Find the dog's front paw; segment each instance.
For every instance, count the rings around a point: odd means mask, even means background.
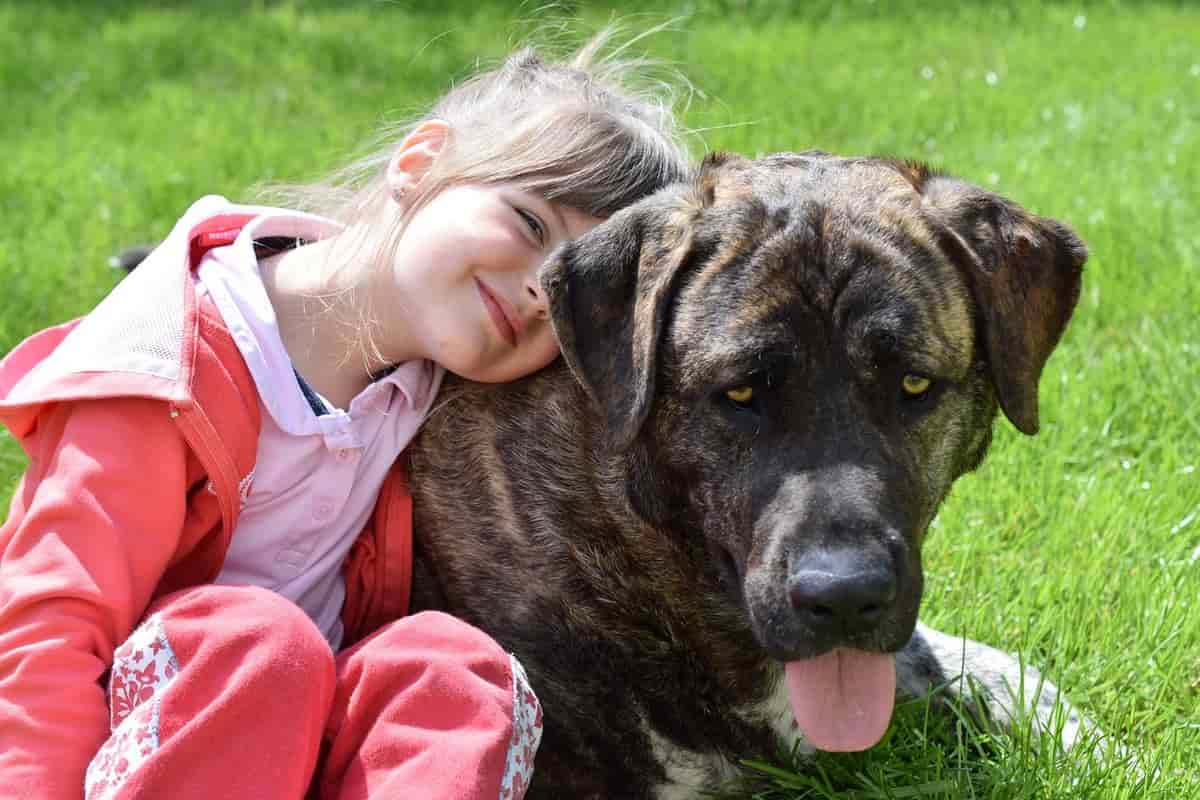
[[[989,726],[1011,731],[1022,724],[1031,724],[1037,732],[1057,739],[1065,752],[1085,744],[1100,758],[1133,762],[1137,761],[1126,747],[1103,732],[1097,724],[1082,713],[1049,681],[1035,668],[1024,664],[1009,654],[975,641],[942,633],[919,623],[912,639],[897,657],[897,679],[900,690],[918,698],[938,691],[943,701],[960,703],[978,721]]]

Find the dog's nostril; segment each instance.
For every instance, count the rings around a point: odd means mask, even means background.
[[[830,568],[835,565],[820,562],[814,567],[797,569],[789,577],[789,599],[798,616],[811,626],[846,633],[864,630],[879,624],[894,603],[897,595],[897,579],[889,570],[875,569],[853,569],[845,571]]]

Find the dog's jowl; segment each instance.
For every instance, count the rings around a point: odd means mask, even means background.
[[[518,384],[488,387],[452,381],[412,452],[411,475],[416,517],[416,606],[448,609],[487,630],[522,661],[544,706],[545,730],[530,798],[682,798],[720,778],[739,757],[770,754],[798,739],[825,750],[865,750],[885,734],[897,689],[912,694],[958,679],[963,665],[986,691],[986,712],[1003,722],[1020,706],[1047,717],[1058,693],[997,650],[928,630],[916,622],[922,589],[921,544],[953,481],[983,459],[998,409],[1025,434],[1038,430],[1038,378],[1076,303],[1085,248],[1068,228],[985,191],[910,163],[809,153],[750,161],[731,156],[709,157],[694,179],[629,208],[557,252],[542,271],[564,357],[560,363]],[[1069,711],[1068,739],[1085,723]]]

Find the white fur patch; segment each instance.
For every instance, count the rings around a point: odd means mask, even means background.
[[[784,748],[790,753],[796,747],[801,754],[810,755],[816,752],[815,748],[805,741],[793,714],[783,669],[779,668],[772,677],[773,688],[771,693],[760,707],[761,717],[778,736]]]
[[[700,790],[709,789],[735,776],[737,766],[724,758],[713,754],[701,754],[675,745],[656,733],[643,720],[643,728],[651,742],[654,755],[666,771],[668,782],[656,789],[655,800],[692,800]],[[782,667],[772,675],[773,689],[762,703],[748,709],[741,715],[749,722],[767,725],[778,737],[782,748],[790,753],[794,747],[800,754],[810,755],[816,750],[804,740],[793,714]]]
[[[677,746],[655,732],[643,720],[643,728],[651,742],[652,750],[657,761],[664,766],[668,782],[659,786],[655,792],[656,800],[689,800],[696,797],[699,791],[710,787],[714,773],[722,771],[717,762],[723,760]]]

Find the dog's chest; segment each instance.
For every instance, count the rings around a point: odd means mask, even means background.
[[[676,745],[645,725],[646,734],[651,742],[656,760],[663,768],[668,780],[655,790],[656,800],[694,800],[700,791],[712,789],[734,776],[737,766],[719,754],[698,752]],[[782,671],[778,671],[771,679],[771,690],[763,701],[744,709],[730,711],[748,723],[769,729],[775,736],[782,750],[789,753],[796,747],[803,755],[815,752],[803,739],[795,721]]]

